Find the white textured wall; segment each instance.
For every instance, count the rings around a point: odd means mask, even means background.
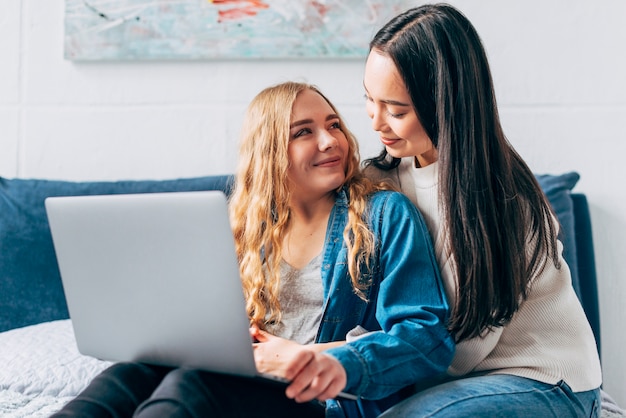
[[[289,79],[302,79],[318,84],[337,105],[361,140],[364,157],[380,149],[364,111],[361,80],[363,67],[362,60],[324,61],[230,61],[159,63],[75,63],[63,60],[63,0],[0,0],[0,175],[7,177],[39,177],[76,180],[166,178],[233,172],[236,159],[236,145],[242,113],[248,101],[264,86]],[[482,37],[490,57],[504,126],[509,138],[535,171],[557,173],[576,169],[582,176],[576,190],[587,194],[591,205],[601,305],[604,389],[626,407],[626,359],[624,355],[626,311],[621,307],[626,299],[626,271],[622,264],[626,255],[626,195],[623,184],[626,149],[626,25],[626,2],[619,0],[530,0],[522,2],[494,0],[461,0],[453,1],[474,23]]]

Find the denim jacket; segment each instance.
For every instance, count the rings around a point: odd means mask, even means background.
[[[347,385],[343,391],[360,396],[358,401],[338,399],[326,401],[326,417],[373,417],[407,396],[406,388],[419,381],[445,373],[454,355],[454,343],[446,328],[449,311],[443,286],[430,237],[425,222],[413,204],[402,193],[383,191],[372,194],[366,216],[368,224],[375,237],[376,248],[367,274],[372,282],[366,293],[367,301],[362,300],[353,291],[347,265],[347,249],[343,241],[343,231],[348,219],[348,198],[345,190],[340,190],[329,220],[323,253],[322,276],[324,291],[324,310],[316,341],[320,343],[345,340],[349,331],[360,326],[369,332],[346,344],[325,351],[340,361],[347,373]]]

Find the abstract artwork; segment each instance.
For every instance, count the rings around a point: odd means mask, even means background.
[[[72,60],[190,60],[228,58],[356,58],[366,56],[369,41],[377,29],[393,16],[415,5],[415,1],[403,0],[66,0],[65,19],[65,58]]]

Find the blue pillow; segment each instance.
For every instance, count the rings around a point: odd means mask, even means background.
[[[155,181],[79,182],[56,181],[33,179],[10,179],[0,178],[0,332],[10,329],[53,320],[68,318],[68,313],[44,206],[45,197],[52,196],[110,194],[212,190],[223,190],[228,193],[232,184],[232,176],[208,176],[195,178]]]
[[[205,190],[223,190],[228,193],[232,184],[233,176],[208,176],[196,178],[154,181],[74,182],[30,179],[10,179],[0,178],[0,332],[10,329],[52,320],[69,318],[43,201],[49,196],[107,194],[161,192]],[[575,289],[580,295],[574,234],[574,219],[571,191],[579,179],[579,173],[571,172],[560,175],[541,174],[535,176],[549,200],[561,224],[561,237],[564,247],[564,257],[572,272],[572,281]]]
[[[577,252],[575,237],[575,223],[573,202],[571,196],[571,191],[580,179],[580,175],[576,172],[569,172],[560,175],[540,174],[536,174],[535,176],[547,197],[561,225],[559,237],[563,245],[563,256],[571,271],[572,281],[572,285],[580,299],[580,288],[578,267]]]

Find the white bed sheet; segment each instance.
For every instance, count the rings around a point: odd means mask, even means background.
[[[48,417],[80,393],[91,381],[98,374],[112,363],[85,356],[78,352],[72,327],[70,320],[59,320],[7,331],[0,334],[0,418],[39,418]],[[614,418],[626,416],[623,410],[603,391],[601,418]]]
[[[0,414],[3,418],[46,417],[59,410],[62,406],[81,392],[97,374],[112,363],[79,354],[70,320],[60,320],[29,326],[0,333]]]

